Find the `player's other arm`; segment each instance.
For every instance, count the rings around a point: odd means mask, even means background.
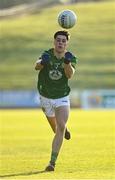
[[[39,61],[38,59],[35,66],[35,70],[40,70],[46,65],[47,65],[50,59],[50,57],[48,53],[44,52],[41,57],[40,59],[39,57]]]
[[[70,52],[66,52],[65,54],[64,67],[65,74],[68,79],[70,79],[73,75],[75,71],[74,67],[72,66],[71,61],[73,57],[73,56]]]
[[[70,79],[73,75],[75,71],[75,70],[71,64],[71,63],[67,64],[64,64],[64,70],[67,78]]]

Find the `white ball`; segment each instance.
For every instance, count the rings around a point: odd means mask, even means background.
[[[58,15],[58,22],[61,27],[67,29],[71,28],[76,24],[77,20],[77,15],[71,10],[63,10],[65,11],[61,11]]]

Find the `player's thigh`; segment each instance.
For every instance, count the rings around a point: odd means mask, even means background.
[[[46,116],[49,123],[53,131],[56,132],[56,117],[50,117]]]
[[[70,107],[68,106],[60,106],[55,109],[55,113],[57,125],[62,126],[60,127],[64,128],[69,117],[69,115]]]

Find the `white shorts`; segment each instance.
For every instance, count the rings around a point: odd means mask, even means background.
[[[46,116],[50,117],[54,117],[55,115],[55,108],[62,106],[69,106],[70,108],[70,103],[69,96],[66,96],[61,98],[55,99],[51,99],[44,97],[40,95],[40,99],[41,107],[44,112]]]

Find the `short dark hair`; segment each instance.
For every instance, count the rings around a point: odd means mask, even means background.
[[[57,36],[60,35],[66,36],[66,39],[69,40],[70,39],[70,35],[68,31],[63,31],[65,30],[61,31],[57,31],[54,35],[54,38],[55,40]]]

